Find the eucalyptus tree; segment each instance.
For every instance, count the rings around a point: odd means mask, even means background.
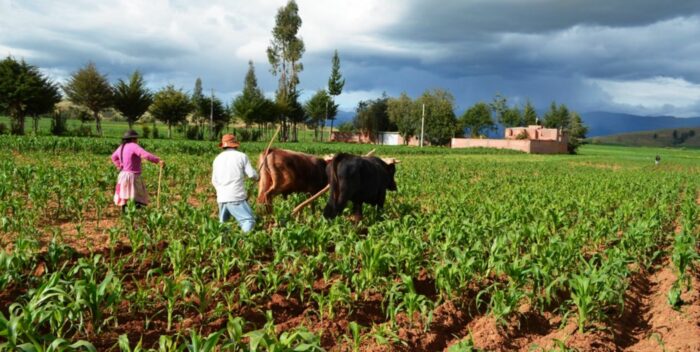
[[[273,37],[267,51],[268,60],[271,66],[271,73],[276,76],[279,76],[279,82],[276,94],[276,102],[282,113],[281,120],[284,131],[281,137],[285,141],[288,137],[289,133],[286,119],[290,116],[284,113],[292,110],[292,106],[299,103],[294,100],[298,93],[296,88],[299,82],[299,74],[303,69],[303,65],[300,60],[305,50],[304,41],[297,35],[302,24],[302,20],[298,13],[298,6],[294,0],[289,0],[286,5],[278,9],[275,26],[272,31]]]

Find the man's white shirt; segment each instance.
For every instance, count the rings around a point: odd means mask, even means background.
[[[259,179],[257,173],[251,164],[246,154],[233,149],[227,149],[219,154],[213,162],[212,183],[216,190],[217,194],[217,202],[222,203],[246,200],[247,196],[244,182],[245,176],[255,179]]]

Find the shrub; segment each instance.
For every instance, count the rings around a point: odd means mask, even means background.
[[[3,134],[7,133],[8,129],[6,124],[2,123],[0,123],[0,135]]]
[[[262,135],[262,134],[260,130],[247,130],[244,129],[236,131],[237,136],[239,140],[244,142],[253,141],[259,141]]]
[[[142,125],[142,138],[149,138],[150,132],[151,132],[150,128],[146,125]]]
[[[186,138],[192,140],[202,140],[204,136],[203,135],[203,131],[196,125],[192,126],[188,126],[186,132]]]
[[[529,139],[529,138],[528,134],[526,130],[524,130],[516,136],[516,139],[519,140],[525,140]]]
[[[92,136],[91,126],[81,125],[80,126],[76,128],[71,131],[71,135],[79,137],[88,137]]]
[[[350,122],[345,122],[338,125],[338,131],[340,132],[347,133],[351,133],[355,132],[355,128],[353,124]]]
[[[68,132],[67,123],[68,113],[59,111],[53,113],[51,120],[51,134],[56,135],[64,135]]]

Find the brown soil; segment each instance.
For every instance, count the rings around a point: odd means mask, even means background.
[[[683,304],[679,311],[674,310],[667,301],[667,295],[676,277],[669,262],[662,269],[650,276],[648,280],[649,288],[649,294],[645,299],[645,309],[639,317],[641,325],[648,327],[639,331],[635,336],[637,342],[629,346],[625,351],[631,351],[640,352],[665,350],[670,351],[700,351],[700,285],[695,277],[693,281],[692,289],[682,295]]]

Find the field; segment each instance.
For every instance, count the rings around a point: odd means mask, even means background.
[[[377,147],[377,155],[400,158],[396,178],[399,192],[390,193],[383,214],[366,207],[364,220],[356,225],[346,216],[328,222],[320,216],[324,199],[295,219],[288,214],[304,195],[275,199],[274,214],[260,219],[255,231],[247,235],[218,224],[214,190],[210,185],[211,162],[217,151],[213,143],[184,141],[144,140],[144,146],[166,160],[160,208],[129,209],[123,214],[110,202],[117,173],[108,158],[118,139],[0,137],[0,342],[0,350],[53,351],[65,350],[160,351],[263,351],[441,351],[497,350],[502,351],[700,351],[700,290],[698,266],[698,193],[700,189],[700,152],[668,149],[584,146],[576,156],[541,156],[483,150],[452,150],[439,148]],[[318,155],[341,151],[363,154],[373,146],[315,143],[277,145]],[[159,170],[146,164],[143,176],[154,199]],[[241,147],[255,161],[264,143],[248,143]],[[663,157],[659,166],[652,161],[657,153]],[[250,184],[248,193],[255,194],[256,184]]]

